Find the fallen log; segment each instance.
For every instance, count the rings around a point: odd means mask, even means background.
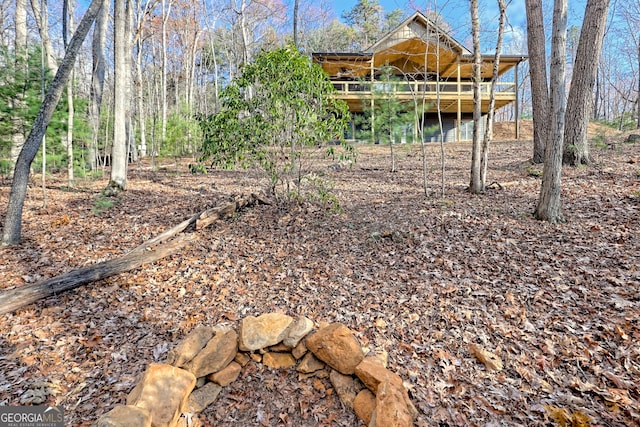
[[[144,264],[150,263],[175,253],[187,245],[191,239],[186,234],[153,249],[139,250],[135,249],[122,257],[74,270],[69,272],[34,284],[29,284],[3,292],[0,296],[0,314],[5,314],[16,310],[46,297],[59,294],[65,291],[73,289],[88,283],[103,279],[137,268]]]
[[[230,218],[245,207],[256,204],[256,203],[269,204],[268,201],[253,194],[236,197],[233,201],[207,210],[203,212],[197,217],[196,224],[196,231],[204,228],[217,221]]]
[[[71,271],[63,274],[34,284],[30,284],[7,290],[0,293],[0,315],[12,312],[27,305],[49,296],[56,295],[92,282],[100,280],[135,269],[145,264],[151,263],[180,251],[196,238],[193,233],[179,235],[194,223],[197,231],[219,220],[226,219],[245,207],[259,203],[266,204],[266,200],[252,194],[248,196],[243,196],[214,208],[196,214],[179,224],[142,244],[121,257]]]

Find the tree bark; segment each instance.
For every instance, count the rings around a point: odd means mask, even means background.
[[[490,87],[489,101],[489,105],[487,117],[487,121],[482,146],[481,154],[480,177],[482,192],[484,192],[486,187],[486,180],[488,165],[488,158],[489,146],[492,140],[493,134],[493,124],[495,108],[495,99],[496,85],[498,78],[500,59],[503,39],[507,5],[505,0],[498,0],[499,12],[499,21],[498,34]]]
[[[542,0],[526,0],[527,30],[527,39],[532,98],[534,133],[534,147],[532,160],[534,164],[542,163],[545,158],[545,148],[549,139],[549,111],[550,105],[547,78],[544,26],[542,4]]]
[[[480,126],[482,117],[481,104],[481,73],[482,61],[480,47],[480,34],[478,12],[478,0],[471,0],[470,4],[471,10],[473,49],[473,74],[472,78],[473,84],[473,97],[474,101],[473,120],[473,137],[471,172],[471,176],[469,189],[472,194],[479,194],[484,190],[481,181],[481,137]]]
[[[73,144],[74,119],[73,81],[74,77],[73,68],[67,86],[67,103],[68,109],[66,142],[67,146],[67,161],[68,187],[73,189],[74,181],[74,167]],[[73,16],[74,8],[71,4],[71,0],[65,0],[63,8],[63,38],[65,50],[68,48],[68,36],[73,34]]]
[[[92,43],[92,57],[93,63],[90,92],[89,115],[92,133],[92,138],[89,149],[89,157],[92,170],[96,170],[98,166],[98,145],[100,122],[100,118],[105,78],[105,54],[107,27],[110,5],[106,0],[103,0],[94,28]]]
[[[565,78],[566,56],[567,12],[567,0],[554,0],[552,43],[552,52],[550,69],[551,119],[551,137],[549,143],[545,149],[545,158],[542,183],[538,204],[535,213],[536,218],[554,223],[562,221],[561,183],[562,157],[565,121]],[[541,39],[540,44],[545,42]]]
[[[194,234],[179,234],[195,223],[197,231],[215,222],[229,218],[245,207],[261,203],[269,205],[268,201],[254,194],[246,196],[241,196],[230,202],[224,203],[215,208],[196,214],[174,227],[151,239],[124,255],[118,258],[75,270],[34,284],[23,286],[0,293],[0,315],[11,312],[41,299],[128,271],[176,253],[194,240]]]
[[[38,28],[43,47],[44,48],[45,62],[48,70],[54,75],[57,71],[57,62],[54,55],[51,40],[49,34],[48,11],[48,0],[31,0],[31,4],[36,24]],[[42,1],[42,7],[40,6]]]
[[[16,0],[15,5],[14,25],[15,29],[14,51],[15,57],[15,65],[16,77],[24,81],[27,77],[26,75],[27,63],[27,21],[26,0]],[[12,131],[11,140],[10,159],[12,167],[15,167],[19,155],[25,142],[25,125],[24,118],[19,114],[14,114],[12,118]],[[12,109],[17,111],[26,108],[22,91],[19,91],[10,104]]]
[[[636,125],[636,129],[640,129],[640,42],[638,45],[637,59],[638,61],[638,93],[636,101],[636,110],[637,116]]]
[[[143,251],[135,250],[120,258],[99,263],[95,265],[78,269],[56,277],[31,285],[26,285],[3,293],[0,297],[0,314],[8,313],[49,296],[73,289],[88,283],[103,279],[137,268],[144,264],[150,263],[175,253],[187,245],[190,240],[187,235],[181,237],[160,247]]]
[[[131,54],[129,47],[129,35],[127,31],[127,16],[126,9],[128,0],[114,0],[114,55],[115,59],[114,82],[114,115],[110,181],[106,189],[108,195],[114,195],[121,191],[126,190],[128,141],[127,136],[127,117],[128,87],[127,80],[130,76],[127,69],[127,55]]]
[[[142,69],[143,45],[145,30],[145,19],[149,11],[150,2],[145,3],[144,7],[142,7],[142,2],[136,2],[136,24],[133,43],[136,47],[136,70],[134,83],[136,90],[135,94],[137,107],[136,110],[136,115],[140,136],[140,149],[139,154],[142,158],[147,156],[146,119],[146,112],[144,102],[144,94]]]
[[[45,96],[44,100],[36,117],[30,133],[17,159],[13,181],[4,226],[2,244],[7,245],[17,244],[21,241],[22,213],[30,171],[30,166],[38,151],[44,134],[62,94],[63,89],[67,82],[81,46],[97,15],[103,0],[92,0],[90,6],[79,24],[56,74]]]
[[[293,40],[294,46],[298,49],[299,49],[298,34],[298,18],[299,4],[299,0],[294,0],[293,19]]]
[[[166,0],[162,0],[162,24],[161,29],[162,51],[161,90],[161,139],[160,143],[163,144],[166,142],[167,125],[167,44],[166,25],[171,6],[171,2],[169,2],[168,11],[167,9]]]
[[[587,135],[587,131],[593,103],[593,91],[605,30],[605,26],[608,16],[609,0],[588,0],[578,44],[572,79],[567,102],[563,160],[564,164],[576,166],[582,164],[587,164],[591,162]]]

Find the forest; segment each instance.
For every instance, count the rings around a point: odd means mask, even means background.
[[[261,426],[453,426],[486,425],[628,426],[640,424],[640,8],[638,0],[458,0],[421,2],[296,0],[0,0],[0,406],[19,411],[44,405],[64,414],[64,425]]]

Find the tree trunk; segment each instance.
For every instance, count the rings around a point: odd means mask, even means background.
[[[103,0],[92,0],[90,6],[79,24],[56,74],[48,90],[44,100],[36,117],[30,133],[17,159],[13,181],[4,226],[2,244],[7,245],[17,244],[21,241],[22,213],[29,178],[30,166],[38,151],[44,134],[62,94],[63,89],[67,82],[81,46],[97,15]]]
[[[299,0],[294,0],[293,19],[293,42],[295,47],[299,49],[298,42],[298,18],[299,4]]]
[[[135,250],[125,256],[112,260],[102,262],[92,266],[84,267],[50,279],[35,284],[22,286],[4,293],[0,295],[0,314],[10,313],[20,308],[52,295],[56,295],[68,290],[74,289],[88,283],[104,279],[139,267],[145,264],[150,263],[175,253],[185,247],[190,241],[189,236],[182,236],[160,247],[142,251]]]
[[[14,19],[15,33],[14,49],[16,77],[22,80],[26,80],[27,58],[27,21],[26,0],[16,0],[15,5],[15,15]],[[25,125],[24,120],[20,114],[14,114],[12,118],[12,130],[10,156],[11,166],[15,166],[20,152],[25,142]],[[17,111],[26,108],[22,91],[19,91],[10,103],[10,108]]]
[[[131,53],[129,49],[129,39],[127,31],[127,16],[126,9],[128,0],[115,0],[114,7],[114,55],[115,59],[114,82],[114,115],[110,181],[107,187],[107,195],[114,195],[121,191],[126,190],[127,168],[128,158],[127,117],[128,87],[127,81],[130,76],[127,69],[127,56]]]
[[[179,234],[195,223],[195,230],[200,230],[214,223],[230,218],[246,207],[260,203],[269,205],[269,201],[255,194],[250,195],[237,197],[231,201],[197,214],[152,239],[147,241],[126,254],[118,258],[75,270],[34,284],[26,285],[0,293],[0,315],[12,312],[20,308],[44,298],[128,271],[170,255],[177,252],[194,240],[194,234]]]
[[[98,145],[100,126],[100,118],[105,76],[105,54],[107,27],[110,5],[106,0],[103,0],[94,28],[92,44],[92,56],[93,64],[91,80],[89,110],[89,120],[91,125],[92,137],[89,149],[89,154],[91,169],[95,171],[98,167]]]
[[[240,15],[240,22],[242,42],[242,65],[246,65],[249,61],[248,38],[246,24],[246,15],[245,17],[246,9],[246,0],[242,0],[241,4]]]
[[[527,40],[529,60],[532,100],[534,133],[534,148],[532,161],[537,164],[545,161],[545,148],[549,139],[549,97],[547,79],[544,26],[542,4],[542,0],[526,0],[527,30]]]
[[[132,92],[132,84],[133,80],[132,71],[132,64],[133,58],[132,53],[132,41],[133,5],[133,1],[127,1],[125,12],[126,23],[125,24],[125,35],[126,33],[125,46],[126,51],[125,58],[125,93],[125,110],[126,122],[125,126],[127,142],[127,155],[126,162],[138,162],[138,153],[136,143],[132,114],[133,99]]]
[[[146,114],[144,102],[144,93],[142,79],[142,41],[138,39],[137,44],[136,69],[136,78],[135,82],[137,103],[137,114],[140,137],[140,157],[147,157],[146,121]]]
[[[171,1],[167,9],[166,0],[162,0],[162,25],[161,29],[162,51],[161,87],[161,144],[164,144],[166,139],[167,125],[167,42],[166,25],[171,6]]]
[[[480,126],[482,117],[481,104],[481,71],[482,63],[480,47],[480,34],[478,12],[478,0],[471,0],[470,4],[471,10],[472,27],[473,49],[473,74],[472,78],[473,84],[473,97],[474,101],[473,120],[473,141],[472,152],[471,175],[469,190],[474,194],[479,194],[484,190],[481,179],[481,139]]]
[[[636,110],[637,116],[636,125],[636,129],[640,129],[640,42],[638,45],[638,58],[637,56],[638,62],[638,95],[636,101]]]
[[[536,218],[554,223],[562,221],[561,185],[562,157],[565,121],[565,77],[566,55],[567,15],[567,0],[555,0],[554,4],[552,42],[552,52],[550,69],[551,119],[551,138],[545,150],[545,158],[542,183],[538,204],[535,213]],[[538,43],[545,43],[542,38]]]
[[[46,67],[54,76],[57,71],[57,62],[54,56],[53,49],[49,33],[48,2],[48,0],[31,0],[31,4],[36,24],[38,28],[44,51]]]
[[[593,90],[604,36],[606,20],[608,16],[609,0],[588,0],[586,8],[578,45],[571,84],[567,101],[565,134],[564,144],[563,163],[575,166],[581,164],[589,164],[591,160],[589,154],[589,150],[587,130],[591,114]]]
[[[506,15],[506,11],[507,5],[505,0],[498,0],[499,12],[499,22],[498,35],[492,73],[487,121],[482,145],[481,156],[480,180],[483,193],[486,187],[486,180],[488,165],[488,156],[489,146],[492,140],[493,134],[493,124],[495,108],[495,100],[496,84],[498,79],[499,67],[502,45]]]
[[[142,69],[143,45],[145,30],[145,17],[147,16],[148,8],[150,3],[146,3],[143,9],[141,2],[136,2],[136,27],[134,39],[134,43],[136,46],[136,70],[134,84],[136,91],[135,97],[137,106],[136,111],[136,115],[140,137],[140,146],[139,155],[145,158],[147,154],[146,113],[144,102],[144,94]]]
[[[74,78],[74,73],[72,69],[69,81],[67,85],[67,102],[68,106],[67,129],[66,141],[67,145],[67,161],[68,183],[68,188],[73,188],[74,182],[74,167],[73,144],[74,120],[73,80]],[[73,34],[73,15],[74,7],[70,4],[72,0],[65,0],[63,10],[63,38],[65,50],[68,48],[68,36]]]

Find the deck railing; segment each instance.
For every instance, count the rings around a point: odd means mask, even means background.
[[[333,81],[333,85],[340,95],[355,95],[362,96],[371,95],[373,86],[374,92],[383,93],[394,93],[400,95],[412,95],[420,96],[423,94],[436,97],[439,85],[440,94],[444,96],[473,96],[473,87],[472,83],[466,82],[460,83],[460,87],[456,82],[404,82],[406,81],[385,83],[381,82],[373,82]],[[498,82],[496,86],[496,93],[503,96],[512,95],[515,99],[516,91],[516,85],[512,82]],[[490,83],[481,83],[481,92],[483,96],[488,96],[490,91]]]

